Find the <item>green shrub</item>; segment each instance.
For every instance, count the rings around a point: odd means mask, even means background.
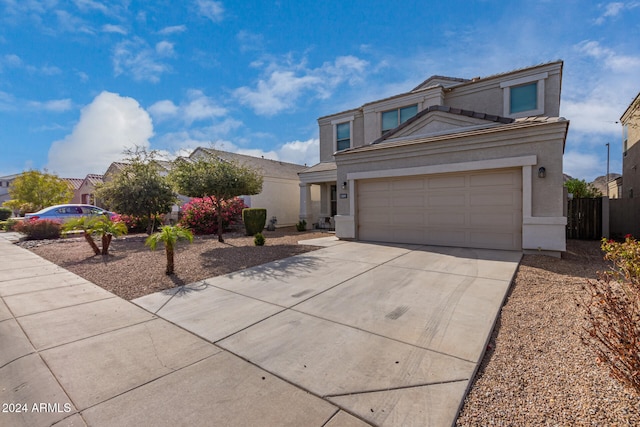
[[[17,223],[13,228],[16,231],[25,234],[27,240],[33,240],[56,239],[60,237],[61,233],[61,224],[50,220],[26,220]]]
[[[0,207],[0,221],[2,221],[6,220],[11,217],[13,212],[12,209],[5,207]]]
[[[255,246],[262,246],[264,245],[266,240],[262,233],[256,233],[254,237],[254,242]]]
[[[306,230],[306,226],[307,224],[306,220],[302,219],[304,220],[300,220],[296,225],[296,227],[297,231],[301,232]]]
[[[11,218],[3,222],[3,225],[0,229],[4,230],[5,231],[14,231],[16,224],[17,224],[23,221],[22,220],[14,219]]]
[[[261,232],[264,228],[266,223],[267,211],[263,208],[246,208],[242,210],[242,218],[247,236],[251,236]]]

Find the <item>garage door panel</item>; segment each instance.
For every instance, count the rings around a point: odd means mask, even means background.
[[[407,194],[401,194],[395,195],[391,197],[392,202],[391,204],[396,210],[400,208],[407,208],[418,207],[422,208],[424,205],[424,192],[411,192]]]
[[[431,195],[427,195],[426,200],[426,207],[437,209],[444,209],[456,207],[464,207],[466,203],[466,196],[463,194],[454,194],[439,193]]]
[[[521,169],[497,170],[395,178],[383,180],[363,180],[357,182],[358,238],[363,240],[501,249],[521,249],[522,217],[522,200]]]
[[[423,224],[425,220],[425,212],[412,212],[395,212],[392,217],[392,222],[396,224],[400,223],[411,224]]]
[[[464,176],[440,176],[436,177],[431,177],[427,179],[428,187],[430,189],[439,189],[464,188],[466,185],[466,180]]]
[[[509,172],[494,172],[492,173],[475,173],[470,175],[470,186],[473,187],[501,186],[507,187],[516,184],[516,178],[513,173]]]
[[[438,227],[441,226],[453,226],[464,227],[466,222],[466,215],[463,213],[452,213],[430,213],[428,220],[430,225]]]
[[[416,190],[420,190],[420,191],[424,190],[425,186],[425,181],[424,177],[419,179],[408,179],[392,181],[391,186],[392,191]]]

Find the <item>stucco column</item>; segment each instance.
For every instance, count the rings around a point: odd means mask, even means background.
[[[299,184],[300,190],[300,214],[299,216],[300,220],[305,220],[307,224],[307,228],[311,227],[312,218],[311,217],[312,213],[311,190],[311,184],[301,183]]]

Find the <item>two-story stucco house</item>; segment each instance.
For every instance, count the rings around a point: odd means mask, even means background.
[[[311,225],[323,217],[332,217],[338,238],[375,241],[546,252],[556,254],[566,250],[562,160],[569,121],[559,116],[563,62],[558,61],[482,78],[467,79],[433,76],[408,92],[368,103],[354,109],[319,118],[320,163],[300,173],[301,218]],[[311,191],[320,188],[320,209],[315,210]]]

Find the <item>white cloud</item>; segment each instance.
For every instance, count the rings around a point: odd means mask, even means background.
[[[113,59],[115,75],[118,76],[125,73],[130,73],[134,80],[139,81],[146,80],[155,83],[160,82],[160,76],[165,73],[170,71],[170,66],[160,61],[160,56],[156,50],[151,48],[145,41],[139,38],[135,38],[132,40],[128,40],[118,43],[114,50]]]
[[[206,96],[202,91],[193,89],[188,92],[186,101],[182,102],[179,106],[168,100],[158,101],[149,107],[149,112],[159,121],[175,118],[181,120],[189,125],[195,122],[212,119],[225,116],[227,114],[227,110],[216,103],[213,98]]]
[[[629,2],[625,4],[624,2],[612,2],[604,5],[605,11],[600,17],[598,17],[595,21],[596,24],[600,25],[604,23],[607,18],[613,18],[618,16],[624,9],[630,10],[640,6],[640,2]]]
[[[575,151],[566,151],[563,160],[563,172],[574,178],[583,179],[587,180],[588,182],[593,181],[597,176],[606,175],[606,162],[603,162],[601,155],[590,153],[586,153]],[[606,147],[604,151],[606,154]]]
[[[612,49],[602,46],[596,41],[592,41],[586,40],[577,45],[577,47],[580,52],[603,62],[606,67],[615,72],[627,72],[635,70],[640,67],[640,56],[634,56],[619,54]]]
[[[20,57],[18,55],[12,54],[7,54],[3,56],[2,64],[5,65],[13,67],[18,67],[22,65],[22,61]]]
[[[91,0],[74,0],[74,2],[79,9],[84,12],[89,12],[95,10],[97,10],[105,14],[109,14],[109,8],[103,4],[97,1]]]
[[[151,119],[145,110],[141,108],[135,99],[104,91],[101,93],[88,105],[82,109],[80,117],[72,132],[63,139],[53,143],[49,151],[47,168],[52,171],[62,176],[73,177],[83,177],[88,173],[104,173],[111,162],[121,160],[125,149],[136,147],[149,148],[149,140],[153,135],[153,128]]]
[[[102,30],[103,32],[112,33],[116,33],[121,34],[126,36],[127,32],[122,26],[110,24],[106,24],[102,26]]]
[[[168,57],[170,57],[174,55],[174,44],[167,41],[161,41],[156,44],[155,49],[157,54],[161,56]]]
[[[241,104],[250,106],[259,115],[271,116],[287,109],[293,109],[298,99],[304,94],[310,93],[312,97],[323,99],[330,97],[335,89],[344,82],[351,84],[361,81],[366,70],[368,62],[352,56],[337,57],[333,63],[326,62],[320,67],[313,69],[308,69],[305,65],[305,60],[298,64],[288,63],[281,65],[275,62],[270,62],[265,68],[266,77],[259,80],[255,88],[241,87],[234,91],[234,95]],[[265,65],[261,62],[257,62],[253,65],[257,67]]]
[[[217,23],[222,21],[224,12],[224,8],[221,2],[217,1],[209,0],[197,0],[197,4],[199,13],[211,20],[212,22]]]
[[[264,37],[260,34],[255,34],[248,31],[243,30],[238,33],[236,37],[240,45],[240,49],[242,52],[253,51],[257,51],[262,50],[264,43]]]
[[[37,101],[32,101],[27,104],[32,108],[39,109],[54,112],[62,112],[67,111],[73,108],[73,104],[71,99],[62,99],[58,100],[52,100],[43,102]]]
[[[171,26],[165,27],[159,31],[158,30],[158,34],[164,35],[168,35],[173,34],[185,32],[188,28],[184,25],[178,25],[174,26]]]

